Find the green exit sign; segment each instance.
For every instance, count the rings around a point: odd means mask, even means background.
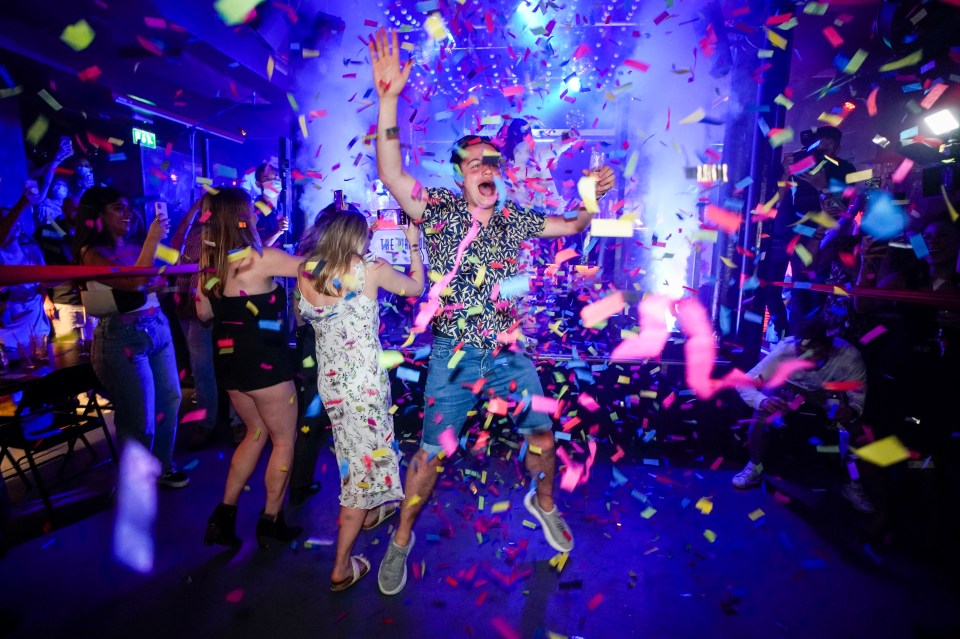
[[[133,142],[147,148],[156,148],[156,135],[155,133],[144,130],[133,128],[132,133]]]

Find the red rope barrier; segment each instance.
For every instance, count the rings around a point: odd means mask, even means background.
[[[0,266],[0,286],[7,286],[38,282],[55,282],[59,281],[100,279],[120,277],[142,277],[160,275],[174,275],[191,274],[198,271],[198,264],[154,267],[125,267],[75,266]]]

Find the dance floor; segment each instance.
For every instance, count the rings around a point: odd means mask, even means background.
[[[155,568],[151,575],[135,574],[114,561],[111,550],[116,468],[109,464],[84,477],[58,499],[57,508],[74,521],[41,536],[28,530],[45,519],[33,493],[19,494],[18,479],[9,481],[15,502],[12,546],[0,563],[0,635],[19,637],[570,637],[960,637],[960,617],[955,578],[920,548],[924,536],[871,539],[869,519],[852,511],[837,492],[834,473],[820,466],[799,482],[782,476],[755,490],[740,493],[729,486],[738,464],[693,456],[681,449],[664,449],[652,459],[630,453],[613,463],[610,450],[601,447],[587,483],[571,493],[561,492],[560,503],[576,536],[576,549],[561,564],[521,505],[526,481],[508,444],[498,443],[487,460],[465,456],[448,465],[436,496],[418,524],[409,585],[395,598],[380,595],[374,572],[343,594],[328,591],[337,507],[333,453],[323,450],[318,470],[323,489],[300,506],[288,507],[288,520],[304,525],[304,537],[291,545],[258,550],[252,533],[263,499],[260,469],[241,500],[238,530],[245,543],[237,554],[201,543],[207,515],[220,498],[232,448],[224,439],[205,451],[178,454],[193,476],[189,488],[159,491]],[[361,535],[357,548],[377,567],[390,533],[387,525]]]

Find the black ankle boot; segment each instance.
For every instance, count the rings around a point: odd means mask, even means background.
[[[262,512],[256,528],[256,535],[258,543],[261,549],[265,549],[269,547],[271,542],[275,540],[286,543],[296,539],[302,532],[302,527],[298,526],[292,526],[288,527],[285,523],[282,510],[274,517]]]
[[[230,547],[240,546],[242,542],[235,534],[235,530],[237,511],[237,506],[223,503],[218,505],[208,521],[207,529],[205,534],[204,541],[207,545],[217,544]]]

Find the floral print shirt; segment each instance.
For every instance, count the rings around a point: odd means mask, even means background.
[[[545,228],[545,213],[539,209],[523,208],[510,200],[495,212],[486,227],[480,226],[478,234],[466,247],[458,272],[440,298],[440,310],[433,320],[433,332],[462,341],[473,346],[491,350],[496,348],[498,334],[515,328],[518,321],[516,308],[519,297],[494,296],[495,288],[499,291],[499,284],[518,275],[518,255],[521,242],[539,236]],[[423,215],[425,242],[433,281],[453,270],[458,249],[474,223],[464,198],[445,188],[429,188],[428,204]]]

